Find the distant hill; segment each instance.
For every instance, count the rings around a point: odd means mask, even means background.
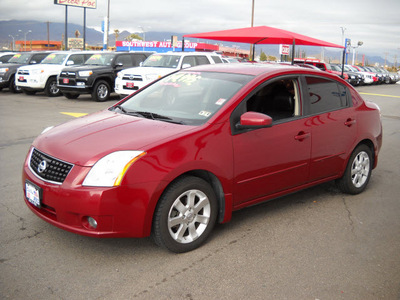
[[[31,21],[23,21],[12,20],[8,21],[0,21],[0,48],[11,46],[12,39],[9,35],[13,36],[15,40],[24,40],[26,33],[26,40],[47,40],[48,33],[47,26],[47,22]],[[185,33],[159,32],[150,31],[145,33],[146,41],[162,41],[171,39],[171,35],[176,35],[180,40]],[[86,27],[86,43],[93,46],[99,46],[103,45],[103,33],[95,29]],[[59,41],[63,39],[65,23],[59,23],[49,22],[49,39]],[[262,49],[266,54],[279,57],[278,45],[256,45],[257,54]],[[326,61],[335,60],[340,60],[340,52],[325,47],[324,56]],[[75,37],[75,31],[78,30],[83,38],[83,25],[68,23],[68,37]],[[319,56],[321,51],[319,47],[298,47],[305,50],[307,56]],[[378,63],[382,65],[386,62],[382,57],[376,56],[367,56],[365,61],[371,64]],[[237,43],[231,43],[223,42],[223,46],[241,45],[241,49],[248,49],[249,45]],[[126,31],[122,31],[117,40],[123,40],[132,33]],[[110,31],[109,40],[109,45],[115,45],[115,35]],[[221,42],[215,41],[208,41],[208,43],[215,44],[221,44]],[[349,58],[349,62],[351,62],[352,56],[350,53]],[[190,39],[193,43],[197,41],[196,39]],[[357,61],[361,60],[360,54]],[[142,37],[142,33],[136,33]],[[32,31],[27,33],[30,29]],[[205,42],[205,40],[199,40]]]

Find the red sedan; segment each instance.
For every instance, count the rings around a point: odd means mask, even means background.
[[[250,64],[222,64],[195,67],[171,74],[142,89],[107,109],[46,130],[34,141],[25,161],[22,176],[25,202],[34,213],[46,221],[60,228],[83,235],[99,237],[144,237],[152,235],[157,244],[174,252],[190,251],[200,246],[207,238],[216,222],[222,223],[230,221],[233,211],[327,181],[336,180],[339,188],[345,193],[358,194],[366,188],[377,162],[382,140],[382,129],[379,109],[375,104],[364,101],[352,87],[338,76],[293,66]]]

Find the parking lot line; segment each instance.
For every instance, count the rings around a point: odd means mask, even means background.
[[[61,112],[59,113],[75,117],[77,118],[80,117],[87,115],[87,113],[81,113],[65,112]]]
[[[366,95],[379,96],[384,97],[399,98],[400,98],[400,96],[391,95],[377,94],[371,93],[359,92],[359,94]]]

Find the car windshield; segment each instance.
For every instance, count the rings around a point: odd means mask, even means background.
[[[142,67],[153,67],[172,68],[176,68],[178,67],[181,56],[175,55],[151,55],[150,57],[146,59],[144,63],[143,62]]]
[[[30,58],[32,54],[25,54],[17,53],[7,62],[11,63],[15,63],[20,64],[28,63]]]
[[[146,88],[134,94],[123,103],[110,109],[123,113],[146,118],[155,119],[167,122],[190,125],[199,125],[204,123],[214,115],[219,109],[225,105],[234,94],[254,77],[240,74],[234,74],[207,72],[198,72],[182,71],[170,75],[158,81]]]
[[[331,65],[332,70],[334,71],[341,72],[342,70],[340,69],[342,68],[336,65]]]
[[[50,54],[44,58],[41,63],[42,64],[49,64],[60,65],[63,63],[67,56],[67,54]]]
[[[112,62],[115,56],[115,54],[109,53],[104,53],[100,54],[95,54],[90,57],[85,63],[85,65],[99,65],[106,66],[111,65]]]

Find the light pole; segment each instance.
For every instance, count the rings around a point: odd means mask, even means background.
[[[252,61],[254,61],[255,51],[255,45],[253,44],[251,44],[250,49],[250,57]],[[251,27],[253,27],[254,23],[254,12],[255,0],[252,0],[252,6],[251,23]]]
[[[352,65],[356,64],[354,63],[355,61],[355,54],[356,50],[355,49],[363,45],[363,42],[362,41],[358,41],[357,46],[352,46],[353,50]]]
[[[28,31],[24,34],[24,43],[25,51],[27,51],[26,40],[26,36],[27,34],[33,32],[30,30]]]
[[[14,51],[15,45],[15,40],[14,36],[10,35],[8,36],[12,38],[12,51]]]
[[[342,32],[342,38],[341,45],[343,46],[347,46],[345,45],[344,44],[344,32],[348,29],[344,27],[340,27]],[[344,51],[342,51],[342,55],[341,60],[343,63]],[[343,66],[342,67],[343,69]]]

